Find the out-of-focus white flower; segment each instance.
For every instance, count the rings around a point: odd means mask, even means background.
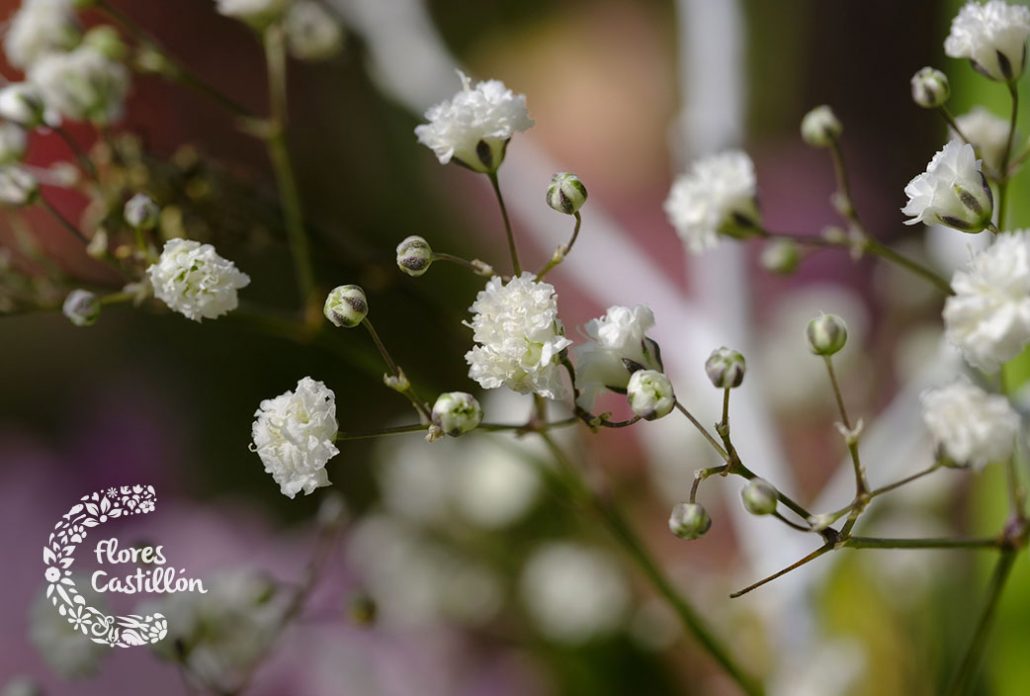
[[[1008,82],[1017,79],[1023,72],[1026,60],[1025,51],[1027,37],[1030,33],[1030,9],[1021,5],[1011,5],[1001,0],[993,0],[983,3],[974,0],[964,5],[952,23],[950,33],[944,44],[946,55],[955,58],[967,58],[979,72],[994,80]]]
[[[565,338],[563,327],[558,317],[557,300],[554,287],[547,283],[536,281],[534,276],[527,272],[505,284],[500,277],[492,277],[471,307],[472,319],[467,325],[474,330],[473,338],[477,345],[464,356],[470,367],[469,376],[487,390],[505,386],[519,393],[533,393],[552,399],[560,398],[564,392],[559,365],[559,354],[573,342]]]
[[[123,217],[132,228],[143,230],[149,230],[156,226],[161,212],[160,208],[150,196],[142,193],[137,193],[127,201],[123,209]]]
[[[660,369],[656,344],[645,335],[656,324],[652,310],[643,305],[633,307],[613,306],[608,309],[604,316],[591,320],[584,325],[582,330],[588,340],[575,348],[577,386],[580,390],[579,405],[587,410],[591,410],[598,394],[607,388],[626,389],[631,374],[622,360],[630,360],[648,369]]]
[[[716,246],[719,234],[740,237],[756,233],[760,224],[760,218],[756,202],[756,180],[752,161],[745,152],[729,151],[694,162],[689,173],[681,175],[676,179],[664,204],[666,215],[691,252],[697,254]]]
[[[264,26],[278,18],[287,8],[288,0],[216,0],[216,8],[220,14],[240,20],[257,27]]]
[[[23,159],[27,148],[28,140],[26,132],[21,126],[11,122],[1,122],[0,127],[0,166],[8,165]]]
[[[95,673],[102,659],[109,650],[107,646],[91,641],[72,625],[42,593],[36,602],[30,607],[28,637],[47,665],[57,674],[68,679],[81,678]],[[78,590],[87,600],[87,605],[100,609],[103,604],[99,597],[93,593],[88,581],[77,581]]]
[[[88,121],[102,125],[110,124],[121,118],[130,82],[129,70],[122,64],[111,59],[92,46],[83,45],[71,52],[49,54],[34,63],[28,73],[28,80],[39,88],[46,106],[53,109],[64,117],[76,121]]]
[[[843,130],[842,124],[828,105],[821,105],[810,110],[803,118],[801,124],[801,132],[803,140],[811,146],[824,148],[829,146],[839,138]]]
[[[0,696],[43,696],[43,692],[39,684],[28,677],[22,676],[11,678],[0,691]]]
[[[251,567],[221,572],[205,579],[206,592],[173,593],[160,601],[149,603],[139,609],[143,614],[158,611],[168,617],[168,636],[152,647],[161,656],[170,660],[179,660],[175,646],[181,646],[182,658],[189,673],[208,685],[226,691],[231,691],[274,641],[286,606],[285,594],[279,593],[273,580]]]
[[[971,145],[950,140],[932,159],[925,172],[913,178],[904,189],[909,201],[902,210],[903,214],[913,216],[904,224],[942,224],[966,232],[979,232],[990,224],[993,207],[993,200],[988,184],[980,169],[980,164]]]
[[[630,594],[620,567],[605,554],[590,548],[569,542],[552,542],[538,548],[527,561],[520,579],[520,594],[531,616],[542,633],[553,641],[570,644],[580,644],[616,630],[623,621],[630,603]]]
[[[0,168],[0,204],[17,207],[26,205],[34,201],[39,189],[38,181],[29,171],[19,165],[11,165]]]
[[[438,104],[427,110],[425,117],[429,122],[416,127],[415,132],[419,142],[433,150],[441,164],[448,164],[452,159],[476,171],[487,173],[496,171],[503,161],[508,140],[516,133],[524,131],[534,125],[528,114],[525,96],[516,94],[499,81],[491,80],[477,83],[473,88],[470,78],[458,71],[463,87],[452,99]]]
[[[631,409],[634,414],[647,420],[655,420],[669,414],[676,403],[676,399],[671,382],[666,375],[658,371],[645,369],[634,372],[627,385],[627,398]]]
[[[956,117],[955,121],[964,136],[968,139],[982,159],[984,164],[990,171],[999,172],[1008,141],[1009,126],[1008,121],[995,115],[981,107],[976,107],[967,113]],[[952,132],[952,140],[960,140],[958,134]]]
[[[251,450],[257,453],[263,462],[266,472],[271,474],[283,494],[291,498],[301,491],[308,495],[319,487],[331,485],[324,466],[340,451],[333,444],[338,430],[334,392],[319,381],[304,376],[298,383],[295,391],[288,391],[274,398],[262,401],[254,417]]]
[[[215,319],[235,309],[238,305],[237,290],[246,287],[251,282],[249,276],[239,271],[233,262],[219,256],[212,245],[184,239],[173,239],[166,242],[158,262],[148,267],[147,272],[156,297],[164,302],[168,307],[192,320]]]
[[[946,103],[950,95],[950,84],[948,78],[942,71],[929,67],[923,67],[911,79],[912,96],[915,103],[924,108],[937,108]]]
[[[996,371],[1002,364],[1018,355],[1030,340],[1030,229],[997,235],[994,244],[974,256],[964,270],[957,271],[952,280],[953,295],[947,299],[943,312],[946,338],[961,350],[966,360],[975,367],[991,372]]]
[[[47,119],[47,111],[42,94],[36,86],[26,82],[8,84],[0,89],[0,118],[4,119],[28,129],[33,129],[44,123]]]
[[[343,45],[343,32],[338,22],[321,3],[310,0],[298,0],[291,3],[287,11],[284,27],[289,51],[293,57],[299,60],[314,61],[325,60],[337,54]]]
[[[68,294],[63,304],[62,310],[64,315],[73,324],[80,327],[92,325],[100,315],[101,307],[97,297],[94,293],[77,288]]]
[[[1012,453],[1020,426],[1019,416],[1004,396],[990,394],[963,378],[947,386],[927,391],[922,395],[923,418],[937,446],[955,463],[981,468],[987,464],[1007,459]]]
[[[65,51],[74,47],[79,40],[80,33],[73,6],[73,0],[24,0],[20,8],[11,18],[4,40],[4,50],[9,63],[14,67],[26,70],[42,57],[52,53]]]

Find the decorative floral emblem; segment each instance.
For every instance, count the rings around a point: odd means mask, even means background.
[[[78,592],[70,573],[76,547],[86,539],[88,528],[93,528],[110,520],[132,515],[149,513],[155,509],[156,495],[153,486],[136,485],[99,491],[83,497],[56,524],[43,551],[43,559],[46,566],[44,577],[47,583],[46,596],[73,627],[94,642],[115,647],[132,647],[160,641],[167,635],[167,621],[162,614],[111,616],[86,604],[85,598]]]

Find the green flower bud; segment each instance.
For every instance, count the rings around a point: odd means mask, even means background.
[[[114,61],[121,61],[125,56],[128,50],[117,30],[109,25],[99,25],[90,29],[83,38],[83,43],[94,48],[101,54]]]
[[[798,267],[800,260],[800,256],[797,245],[793,240],[782,239],[769,242],[762,250],[760,258],[761,265],[768,271],[782,275],[792,274]]]
[[[692,540],[702,536],[710,529],[712,521],[706,510],[702,505],[695,503],[678,503],[673,508],[668,523],[670,531],[678,538]]]
[[[547,189],[546,198],[548,205],[553,209],[558,212],[570,215],[575,214],[587,200],[588,195],[586,187],[576,175],[568,172],[559,172],[554,175]]]
[[[95,323],[101,313],[101,305],[95,293],[80,289],[76,289],[69,293],[64,302],[62,310],[64,315],[76,326],[80,327],[89,326]]]
[[[742,500],[745,508],[751,513],[757,515],[767,515],[773,513],[777,506],[777,491],[771,484],[760,478],[755,478],[750,480],[741,493]]]
[[[444,433],[455,438],[473,430],[480,424],[483,414],[479,402],[470,394],[462,392],[448,392],[440,395],[433,406],[432,413],[432,422]]]
[[[714,387],[721,389],[734,388],[741,384],[745,375],[746,363],[744,356],[737,351],[721,347],[711,353],[705,364],[706,372]]]
[[[915,103],[924,108],[937,108],[943,105],[948,101],[950,94],[950,85],[947,76],[939,70],[929,67],[923,67],[911,79],[912,97]]]
[[[356,285],[345,285],[334,288],[328,295],[324,305],[324,313],[327,319],[337,327],[352,328],[359,325],[365,318],[368,312],[367,298],[362,288]]]
[[[429,268],[433,260],[432,250],[428,242],[420,236],[409,236],[398,245],[396,261],[400,270],[409,276],[418,277],[424,274]]]
[[[803,118],[801,124],[801,132],[803,140],[809,145],[816,147],[828,147],[837,141],[842,133],[843,127],[830,107],[826,105],[821,105],[808,112]]]
[[[627,388],[627,395],[630,407],[634,414],[648,420],[652,420],[663,417],[671,411],[675,404],[675,397],[672,385],[668,377],[657,370],[636,370],[630,378]]]
[[[150,230],[157,225],[160,215],[160,207],[146,194],[138,193],[127,201],[123,210],[123,215],[126,221],[132,228],[142,230]]]
[[[833,314],[822,314],[808,324],[806,332],[811,351],[816,355],[831,356],[837,353],[845,346],[847,339],[847,327],[843,319]]]

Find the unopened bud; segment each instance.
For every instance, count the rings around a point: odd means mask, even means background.
[[[706,510],[702,505],[695,503],[678,503],[673,508],[668,523],[670,531],[676,536],[682,539],[696,539],[704,535],[710,529],[712,521]]]
[[[843,129],[842,125],[828,105],[821,105],[808,112],[803,118],[801,124],[801,132],[803,140],[808,144],[814,147],[830,147],[840,136]]]
[[[746,362],[744,356],[737,351],[724,347],[720,347],[712,352],[705,364],[706,372],[714,387],[721,389],[725,389],[738,387],[742,383],[746,369]]]
[[[62,310],[64,315],[74,326],[82,327],[94,324],[100,315],[101,307],[99,300],[94,293],[79,288],[69,293],[64,301]]]
[[[284,24],[287,43],[291,55],[298,60],[315,61],[328,59],[338,53],[343,44],[343,32],[338,22],[321,3],[313,0],[297,0],[289,5]]]
[[[768,243],[761,252],[760,263],[768,271],[782,275],[792,274],[798,267],[800,260],[800,256],[797,244],[793,240],[781,239]]]
[[[121,61],[125,56],[128,50],[117,30],[109,25],[98,25],[87,31],[83,38],[83,44],[94,48],[98,53],[114,61]]]
[[[491,277],[496,274],[492,266],[478,259],[474,259],[470,262],[474,272],[478,275],[485,277]]]
[[[777,491],[770,483],[760,478],[755,478],[750,480],[741,493],[742,500],[745,508],[751,513],[757,515],[767,515],[775,512],[777,505]]]
[[[814,354],[824,356],[831,356],[837,353],[845,346],[847,339],[847,327],[843,319],[833,314],[822,314],[808,323],[806,333],[810,348]]]
[[[155,227],[160,217],[160,207],[146,194],[138,193],[126,202],[123,211],[124,218],[129,225],[135,229],[144,230],[149,230]]]
[[[923,67],[911,78],[912,96],[915,103],[924,108],[936,108],[945,104],[950,97],[950,86],[948,78],[942,71],[929,67]]]
[[[397,254],[396,259],[399,269],[409,276],[416,277],[423,275],[429,268],[433,260],[433,253],[429,243],[421,236],[409,236],[400,243],[396,250]]]
[[[41,94],[36,87],[28,83],[13,83],[0,89],[0,118],[17,124],[30,130],[44,124],[46,108]]]
[[[362,288],[356,285],[345,285],[334,288],[328,295],[324,305],[324,313],[327,319],[337,327],[352,328],[357,326],[364,320],[368,313],[368,306],[366,296]]]
[[[452,437],[456,437],[473,430],[480,424],[483,415],[481,406],[473,395],[463,392],[448,392],[440,395],[433,406],[432,413],[432,422],[444,433]]]
[[[586,187],[576,175],[568,172],[559,172],[554,175],[547,189],[546,198],[548,205],[557,212],[571,215],[576,213],[586,201],[588,195]]]
[[[406,376],[402,369],[398,368],[398,373],[394,375],[385,374],[383,378],[384,385],[389,388],[400,393],[404,393],[410,390],[411,386],[410,382]]]
[[[676,401],[672,385],[667,376],[657,370],[636,370],[630,378],[627,388],[627,395],[630,407],[634,414],[649,421],[666,416],[673,408]]]

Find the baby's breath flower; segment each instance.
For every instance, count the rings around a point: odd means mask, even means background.
[[[353,328],[361,324],[367,316],[369,309],[366,295],[361,287],[352,284],[335,287],[328,295],[323,308],[324,315],[333,324],[338,327]]]
[[[463,392],[450,392],[439,395],[432,409],[432,423],[448,436],[456,437],[473,430],[480,424],[483,415],[481,406],[473,395]]]
[[[1008,82],[1018,79],[1024,70],[1026,60],[1025,49],[1027,37],[1030,33],[1030,9],[1021,5],[1011,5],[1001,0],[994,0],[984,3],[975,0],[965,4],[952,22],[950,33],[944,44],[946,54],[952,58],[968,58],[975,69],[991,79]]]
[[[655,370],[645,370],[638,370],[630,377],[627,387],[627,396],[630,407],[634,414],[648,420],[655,420],[669,414],[675,406],[676,400],[671,382],[666,375]]]
[[[21,126],[10,122],[1,122],[0,127],[0,166],[8,165],[22,160],[27,149],[28,139],[26,132]]]
[[[1008,142],[1009,125],[1007,120],[999,117],[981,107],[976,107],[969,112],[955,118],[956,125],[973,146],[985,165],[990,171],[999,172]],[[952,140],[961,140],[957,133],[952,132]]]
[[[1018,355],[1030,341],[1030,229],[998,235],[994,244],[975,255],[964,269],[956,272],[952,280],[952,288],[955,294],[947,299],[943,313],[946,338],[959,348],[970,365],[992,373],[1004,363]]]
[[[156,226],[160,215],[160,208],[154,200],[146,194],[138,193],[126,202],[123,211],[123,215],[127,223],[135,229],[148,230]]]
[[[0,204],[16,207],[24,206],[34,201],[38,193],[39,185],[35,177],[26,169],[18,165],[9,165],[0,168]]]
[[[947,457],[960,464],[981,468],[989,463],[1007,459],[1012,453],[1020,426],[1019,417],[1005,397],[988,393],[965,379],[961,379],[948,386],[927,391],[922,396],[923,418],[936,444]]]
[[[739,387],[743,380],[746,370],[746,362],[744,357],[740,352],[724,347],[720,347],[711,353],[705,364],[706,373],[714,387],[721,389],[729,389]]]
[[[505,284],[500,277],[491,278],[470,309],[474,316],[467,325],[474,330],[473,338],[477,345],[464,356],[470,367],[469,376],[487,390],[505,386],[519,393],[533,393],[552,399],[560,398],[564,391],[559,366],[560,353],[572,343],[565,337],[563,327],[558,317],[556,294],[553,285],[536,281],[532,273],[524,273]]]
[[[111,124],[121,118],[130,81],[129,72],[125,66],[111,59],[92,46],[83,45],[73,51],[47,55],[34,63],[28,73],[29,80],[39,88],[45,104],[66,118],[76,121],[88,121],[101,125]]]
[[[946,75],[941,71],[931,67],[924,67],[915,73],[911,79],[912,96],[915,103],[924,108],[937,108],[946,103],[950,95],[950,84]]]
[[[971,145],[950,141],[932,158],[925,172],[913,178],[904,190],[909,199],[902,212],[913,217],[906,224],[941,224],[966,232],[980,232],[990,224],[993,207],[992,195]]]
[[[767,515],[775,512],[777,505],[777,491],[770,483],[760,478],[752,478],[741,491],[741,497],[745,508],[751,513],[757,515]]]
[[[524,95],[517,95],[499,81],[493,80],[478,83],[473,87],[469,78],[459,71],[463,87],[451,100],[442,102],[430,108],[425,115],[429,123],[416,126],[415,133],[419,142],[433,150],[441,164],[448,164],[452,159],[476,171],[487,173],[496,171],[503,161],[508,140],[517,132],[526,131],[534,122],[529,118]]]
[[[703,506],[696,503],[678,503],[672,509],[668,523],[670,531],[679,538],[691,540],[701,537],[710,529],[712,522],[711,518]]]
[[[337,54],[343,45],[343,32],[338,22],[320,3],[313,0],[297,0],[292,3],[287,11],[284,26],[288,48],[292,56],[298,60],[313,61],[325,60]]]
[[[811,146],[823,148],[828,147],[836,141],[842,133],[843,126],[832,110],[828,105],[821,105],[810,110],[803,118],[801,124],[801,132],[803,140]]]
[[[33,129],[43,124],[46,119],[46,107],[41,93],[37,87],[27,82],[9,84],[0,89],[0,117],[28,129]]]
[[[4,40],[4,48],[8,61],[12,66],[26,71],[38,60],[48,54],[66,51],[74,47],[79,39],[80,33],[73,6],[72,0],[24,0],[18,11],[13,15],[7,28]]]
[[[334,392],[321,382],[306,376],[299,381],[295,391],[288,391],[272,399],[262,401],[254,417],[251,449],[261,457],[266,472],[271,474],[281,489],[282,494],[292,498],[301,491],[309,494],[319,487],[331,485],[324,467],[339,451],[333,444],[338,430]]]
[[[546,192],[546,199],[549,206],[557,212],[571,215],[577,212],[586,201],[588,196],[587,189],[578,176],[568,172],[558,172],[552,178]]]
[[[756,232],[760,222],[756,201],[756,183],[753,163],[746,153],[730,151],[696,161],[689,172],[677,177],[663,206],[669,220],[692,253],[700,253],[717,245],[719,235],[742,237]]]
[[[154,290],[154,295],[171,309],[195,321],[217,318],[235,309],[238,305],[237,290],[246,287],[250,282],[249,276],[239,271],[233,262],[219,256],[211,245],[183,239],[173,239],[166,242],[158,262],[148,268],[147,273]]]
[[[69,293],[63,304],[62,310],[64,315],[76,326],[80,327],[92,325],[100,315],[101,307],[97,297],[94,293],[79,288]]]
[[[777,239],[766,244],[761,251],[760,262],[762,267],[771,272],[783,275],[789,275],[796,271],[800,262],[800,255],[797,243],[789,239]]]
[[[832,314],[821,314],[820,316],[810,321],[805,330],[811,352],[821,356],[831,356],[842,350],[847,341],[848,336],[846,323],[839,316]]]
[[[645,333],[652,328],[655,322],[652,310],[644,305],[638,305],[632,308],[620,306],[609,307],[604,316],[589,321],[582,329],[588,340],[575,349],[577,386],[580,392],[579,405],[588,410],[592,409],[596,396],[602,391],[609,388],[624,390],[629,382],[630,374],[623,360],[629,360],[648,369],[661,369],[655,344]]]
[[[413,235],[406,238],[399,244],[396,250],[396,259],[399,269],[406,274],[413,277],[418,277],[427,272],[433,260],[433,252],[428,242],[422,237]]]

